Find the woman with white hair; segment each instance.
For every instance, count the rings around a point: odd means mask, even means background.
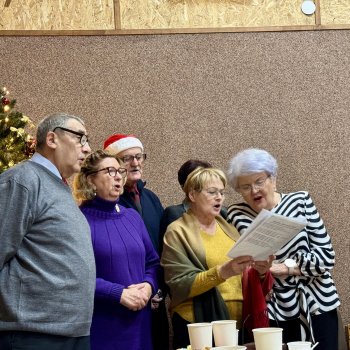
[[[276,159],[267,151],[260,149],[246,149],[232,158],[229,164],[228,180],[231,185],[243,198],[244,202],[231,205],[228,209],[228,221],[236,227],[240,234],[243,234],[261,210],[265,209],[289,217],[304,217],[307,221],[307,225],[289,242],[276,253],[276,262],[270,269],[275,279],[271,297],[268,303],[270,325],[283,328],[284,342],[302,340],[311,340],[319,343],[317,350],[333,350],[338,348],[338,328],[337,307],[341,304],[330,272],[334,266],[334,252],[331,241],[323,222],[308,192],[300,191],[286,194],[276,191],[277,164]]]

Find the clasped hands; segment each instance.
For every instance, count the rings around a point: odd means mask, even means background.
[[[147,304],[152,294],[152,288],[150,284],[146,282],[137,284],[133,284],[124,289],[122,293],[120,303],[124,306],[133,311],[137,311],[143,309]]]
[[[260,261],[256,261],[250,256],[241,256],[230,260],[218,267],[218,272],[220,277],[225,280],[233,276],[241,274],[246,268],[251,267],[258,271],[259,274],[262,275],[266,273],[272,265],[272,261],[276,258],[272,255],[266,260]]]

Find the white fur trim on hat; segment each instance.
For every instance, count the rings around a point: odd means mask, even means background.
[[[131,148],[138,147],[143,151],[143,146],[140,140],[135,137],[130,136],[126,136],[126,137],[120,139],[110,144],[106,149],[108,151],[113,153],[117,155],[123,151]]]

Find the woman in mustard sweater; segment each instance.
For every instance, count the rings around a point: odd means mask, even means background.
[[[174,335],[173,342],[174,348],[186,347],[189,343],[187,324],[194,322],[208,322],[216,320],[229,319],[237,320],[238,328],[242,323],[242,272],[248,267],[253,266],[260,274],[264,274],[270,266],[271,261],[254,262],[251,256],[243,256],[230,260],[226,254],[238,239],[239,235],[236,229],[219,216],[224,199],[224,191],[226,184],[226,177],[221,170],[213,168],[196,168],[188,177],[184,186],[184,191],[191,208],[179,219],[169,225],[164,238],[164,245],[161,263],[164,268],[166,282],[170,288],[172,322]]]

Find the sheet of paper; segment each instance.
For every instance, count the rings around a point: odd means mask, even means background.
[[[305,218],[289,218],[263,209],[244,233],[228,253],[229,257],[233,258],[245,255],[251,255],[256,260],[266,260],[269,255],[273,255],[295,236],[306,226],[307,222]]]

